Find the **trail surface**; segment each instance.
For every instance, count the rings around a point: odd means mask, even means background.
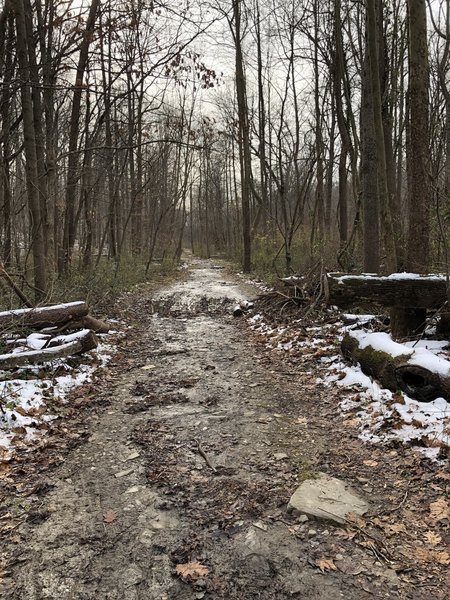
[[[98,406],[86,413],[89,439],[68,453],[64,462],[49,475],[53,488],[41,497],[38,519],[29,519],[19,527],[13,539],[15,557],[10,574],[11,586],[4,597],[19,600],[94,600],[273,599],[296,598],[319,600],[414,597],[401,590],[396,574],[362,548],[357,572],[345,548],[345,532],[341,535],[340,560],[348,560],[348,573],[326,560],[337,557],[335,528],[325,523],[302,522],[285,511],[289,496],[327,450],[327,432],[310,417],[311,404],[328,401],[312,389],[310,375],[271,365],[268,357],[257,352],[245,329],[230,316],[234,300],[252,297],[256,291],[241,284],[211,262],[191,259],[185,279],[159,291],[157,295],[130,297],[133,328],[98,396]]]

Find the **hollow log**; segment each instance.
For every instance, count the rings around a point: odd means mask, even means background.
[[[447,287],[445,277],[439,275],[423,276],[401,273],[386,277],[371,275],[347,275],[340,273],[329,273],[326,279],[326,299],[329,304],[341,307],[347,307],[357,304],[367,303],[390,307],[433,309],[441,307],[447,301]]]
[[[26,366],[36,365],[62,358],[65,358],[69,356],[81,354],[96,348],[98,344],[97,338],[93,332],[87,330],[73,336],[64,336],[69,340],[64,343],[52,346],[52,342],[56,343],[58,339],[50,340],[49,347],[42,349],[0,355],[0,370],[8,370]]]
[[[49,306],[6,311],[0,312],[0,331],[21,327],[31,327],[38,328],[52,326],[57,326],[72,320],[80,320],[88,314],[88,305],[81,301]]]
[[[341,344],[341,349],[345,357],[355,363],[359,363],[363,372],[379,381],[382,386],[394,392],[401,390],[411,398],[424,402],[429,402],[441,396],[450,401],[450,362],[436,356],[424,348],[412,349],[405,345],[393,342],[387,334],[383,333],[366,334],[361,332],[352,332],[345,335]]]

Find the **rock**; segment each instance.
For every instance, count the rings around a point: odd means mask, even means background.
[[[305,516],[331,521],[341,525],[346,523],[346,515],[352,512],[362,515],[366,513],[369,507],[366,501],[360,497],[344,482],[338,479],[323,473],[318,473],[316,477],[307,480],[302,483],[291,497],[288,507],[289,510],[296,510]]]
[[[275,453],[274,456],[274,458],[278,461],[284,460],[288,458],[288,455],[285,453]]]
[[[313,537],[317,535],[317,531],[313,529],[309,529],[308,532],[308,537]]]
[[[303,514],[298,518],[298,522],[300,523],[304,523],[308,521],[309,520],[307,516],[308,515]]]

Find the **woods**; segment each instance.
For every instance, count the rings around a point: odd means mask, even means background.
[[[285,0],[280,4],[257,0],[190,4],[100,0],[78,3],[35,0],[5,1],[0,12],[0,146],[1,260],[19,288],[39,299],[50,298],[58,281],[72,281],[76,273],[88,274],[102,267],[117,275],[123,264],[139,265],[148,274],[154,260],[177,263],[185,246],[202,256],[219,254],[240,260],[244,271],[256,270],[259,274],[299,272],[322,259],[327,269],[389,273],[406,270],[422,273],[448,270],[448,192],[450,188],[449,19],[448,0],[427,3],[423,0],[367,0],[366,4],[337,0]]]

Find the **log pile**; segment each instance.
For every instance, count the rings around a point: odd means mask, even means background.
[[[106,333],[110,330],[107,324],[90,316],[87,304],[83,302],[71,302],[62,304],[40,307],[12,310],[0,312],[0,333],[6,341],[6,346],[14,346],[14,351],[0,354],[0,370],[8,370],[45,363],[54,360],[82,354],[94,349],[98,346],[98,339],[95,333]]]

